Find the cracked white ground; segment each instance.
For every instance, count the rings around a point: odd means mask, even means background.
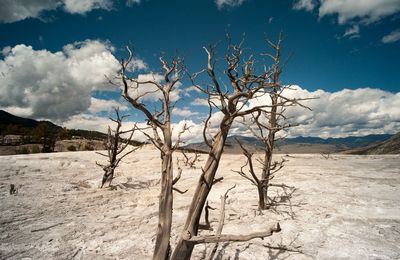
[[[222,234],[242,234],[264,230],[267,226],[279,221],[283,231],[263,240],[257,239],[241,243],[221,243],[217,253],[218,259],[400,259],[400,155],[377,156],[332,155],[328,160],[318,154],[289,155],[286,165],[275,178],[273,183],[283,183],[297,188],[290,200],[277,207],[275,211],[267,210],[260,213],[257,209],[257,195],[255,187],[231,170],[238,170],[244,161],[243,156],[224,154],[217,176],[225,179],[214,186],[209,197],[210,205],[218,209],[211,212],[211,223],[215,230],[218,223],[220,196],[235,183],[237,187],[231,191],[227,200],[225,225]],[[133,153],[125,159],[117,170],[117,176],[113,182],[117,189],[98,189],[103,172],[94,163],[105,159],[94,152],[77,152],[8,156],[0,156],[0,259],[151,259],[157,222],[160,164],[158,151],[147,146]],[[173,246],[180,232],[206,155],[201,155],[202,162],[198,163],[196,169],[183,167],[182,177],[176,186],[182,190],[189,189],[184,195],[174,193],[173,233],[171,240]],[[207,249],[207,245],[197,245],[193,254],[193,259],[201,259]],[[283,245],[302,253],[270,249],[265,245],[276,246]],[[13,196],[9,194],[10,184],[15,184],[19,192]]]

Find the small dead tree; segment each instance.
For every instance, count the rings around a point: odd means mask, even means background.
[[[146,118],[148,128],[140,128],[141,131],[161,153],[161,189],[159,198],[158,227],[156,237],[156,242],[153,255],[153,259],[161,260],[168,259],[170,254],[170,240],[172,219],[173,201],[173,190],[183,193],[174,186],[180,178],[180,173],[175,179],[173,175],[173,153],[179,146],[181,142],[181,135],[189,128],[185,125],[178,134],[177,140],[174,144],[172,138],[171,113],[176,103],[172,96],[177,93],[179,83],[183,77],[185,70],[184,61],[180,58],[175,56],[169,62],[163,56],[160,59],[162,70],[159,74],[153,74],[148,80],[142,80],[138,77],[133,77],[130,72],[130,67],[133,60],[133,52],[127,47],[129,54],[129,59],[120,61],[121,71],[117,77],[122,83],[122,96],[136,109],[142,112]],[[152,100],[155,96],[157,101],[149,104],[145,101]],[[149,105],[155,105],[155,110],[153,111],[148,108]],[[145,131],[150,129],[152,135]],[[118,86],[120,86],[111,80],[109,81]]]
[[[281,33],[277,42],[276,44],[267,39],[267,42],[273,53],[269,53],[263,54],[272,60],[271,73],[271,79],[268,86],[265,90],[270,99],[270,107],[258,110],[250,115],[250,123],[248,127],[253,134],[263,145],[263,158],[256,159],[262,166],[261,176],[258,177],[255,166],[254,157],[254,153],[249,151],[239,140],[237,140],[247,161],[237,173],[248,180],[257,187],[259,199],[258,205],[260,210],[266,209],[271,202],[268,195],[269,186],[280,186],[271,184],[270,181],[275,177],[275,173],[282,169],[286,160],[283,158],[279,161],[273,161],[273,156],[275,145],[277,139],[276,134],[281,131],[296,125],[288,123],[285,114],[287,107],[299,106],[310,109],[298,102],[310,99],[308,98],[289,98],[284,95],[283,91],[291,86],[283,86],[280,81],[280,77],[286,62],[281,66],[281,47],[283,39],[283,34]],[[243,169],[248,168],[248,173]]]
[[[185,166],[189,166],[191,168],[195,168],[195,165],[198,161],[199,163],[199,155],[195,150],[193,157],[189,157],[183,149],[182,151],[181,151],[184,157],[184,159],[183,161]]]
[[[330,159],[330,154],[331,156],[330,152],[322,152],[320,153],[322,157],[326,159]]]
[[[254,152],[249,151],[239,140],[237,140],[242,150],[243,155],[246,157],[246,161],[239,171],[233,170],[237,173],[243,177],[248,180],[257,187],[258,195],[258,206],[260,210],[268,209],[271,202],[268,195],[268,191],[269,187],[274,186],[281,186],[276,184],[272,184],[270,181],[275,177],[275,173],[279,171],[284,165],[285,160],[283,157],[281,161],[276,161],[271,165],[268,168],[266,167],[265,154],[270,152],[264,147],[264,160],[259,158],[255,160],[262,164],[262,172],[261,177],[258,177],[255,165],[254,164]],[[283,185],[284,189],[285,188],[290,186]],[[248,168],[248,174],[245,169],[245,168]],[[268,169],[265,171],[263,170]]]
[[[134,148],[128,151],[125,150],[130,146],[135,129],[135,128],[125,131],[121,131],[122,123],[123,119],[127,117],[127,115],[123,116],[120,116],[118,107],[115,110],[116,118],[110,118],[116,125],[116,129],[113,131],[109,125],[108,130],[108,134],[107,139],[105,143],[105,148],[107,151],[107,155],[99,152],[97,153],[108,158],[108,164],[101,164],[97,162],[95,163],[103,169],[104,173],[102,180],[101,189],[107,181],[110,186],[113,179],[115,170],[118,166],[122,159],[131,153],[140,148],[138,147]],[[123,138],[122,135],[131,133],[128,138]]]

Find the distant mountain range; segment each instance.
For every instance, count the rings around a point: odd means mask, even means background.
[[[395,135],[385,134],[379,135],[353,136],[341,138],[329,138],[325,139],[317,137],[303,137],[287,138],[276,142],[276,153],[333,153],[342,152],[354,154],[387,154],[400,153],[400,133]],[[34,129],[40,124],[45,124],[50,128],[60,131],[64,129],[48,121],[38,121],[31,119],[18,117],[0,109],[0,135],[11,134],[21,134]],[[237,139],[243,144],[251,150],[262,150],[262,144],[259,140],[253,137],[239,136],[228,136],[226,144],[225,151],[229,153],[241,153],[241,150],[236,140]],[[88,139],[103,139],[108,136],[101,132],[76,129],[72,130],[66,129],[64,134],[70,138],[73,136],[82,137]],[[187,145],[182,149],[189,149],[207,152],[208,148],[205,143],[195,143]]]
[[[329,138],[325,139],[317,137],[303,137],[287,138],[276,142],[276,153],[333,153],[342,152],[350,150],[357,154],[358,149],[366,147],[379,145],[389,139],[394,135],[384,134],[382,135],[353,136],[342,138]],[[233,136],[228,136],[226,144],[225,151],[229,153],[241,153],[241,150],[236,140],[237,139],[244,145],[251,150],[261,150],[263,146],[262,142],[255,137]],[[207,150],[206,144],[202,142],[203,143],[198,143],[190,144],[185,147],[198,150]],[[388,147],[385,151],[389,151]]]

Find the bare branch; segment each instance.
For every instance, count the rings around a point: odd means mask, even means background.
[[[181,139],[182,134],[183,134],[188,131],[190,132],[190,128],[192,128],[192,126],[187,126],[187,122],[185,122],[183,128],[179,131],[176,142],[175,143],[172,149],[174,150],[178,149],[180,144],[184,142]]]
[[[227,105],[225,99],[225,95],[222,91],[219,82],[216,77],[215,72],[215,63],[214,59],[215,47],[217,46],[213,45],[215,46],[209,46],[209,50],[205,47],[202,48],[206,51],[206,52],[208,56],[208,67],[207,71],[209,76],[213,83],[220,100],[220,104],[222,108],[221,111],[226,112],[227,112]]]
[[[184,191],[182,191],[177,188],[173,187],[172,189],[177,192],[181,194],[183,194],[187,192],[189,190],[187,189]]]
[[[277,233],[281,231],[281,229],[279,223],[271,227],[268,227],[267,230],[261,232],[257,232],[244,235],[231,235],[227,234],[215,235],[207,235],[195,236],[188,239],[189,242],[194,244],[209,243],[231,242],[243,242],[251,240],[256,238],[260,238],[262,239],[273,235],[273,233]]]
[[[222,232],[224,224],[225,218],[225,208],[226,200],[228,197],[228,195],[229,191],[230,191],[236,187],[236,185],[233,186],[227,190],[223,196],[221,196],[220,216],[220,217],[217,230],[216,232],[216,236],[220,236]],[[209,253],[205,259],[210,260],[212,260],[218,247],[218,243],[215,243],[211,249]]]
[[[180,180],[182,172],[182,169],[179,164],[179,160],[177,160],[178,170],[178,174],[173,180],[172,185],[174,185]]]
[[[196,152],[194,153],[194,157],[192,158],[193,157],[188,157],[184,150],[182,148],[181,153],[183,154],[184,158],[184,162],[185,166],[189,166],[191,168],[195,168],[195,163],[199,161],[198,156],[199,158],[199,154]]]

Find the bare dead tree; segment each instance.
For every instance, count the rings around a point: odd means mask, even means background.
[[[101,164],[97,162],[95,163],[102,168],[104,172],[102,180],[101,189],[108,180],[110,186],[113,179],[115,170],[118,166],[122,159],[131,153],[140,148],[138,147],[134,148],[128,151],[125,150],[130,146],[135,129],[136,128],[126,131],[121,131],[122,123],[123,119],[128,115],[120,116],[118,107],[115,110],[116,118],[110,118],[116,125],[116,129],[113,131],[109,125],[108,130],[108,134],[107,139],[105,143],[105,147],[107,151],[107,155],[99,152],[97,153],[108,158],[108,164]],[[128,138],[123,138],[122,135],[131,133]]]
[[[265,194],[267,189],[268,188],[264,186],[268,186],[267,181],[262,179],[258,177],[256,172],[253,160],[253,157],[254,153],[245,148],[245,146],[238,140],[237,140],[242,150],[242,152],[246,158],[246,163],[241,167],[240,171],[235,171],[237,170],[233,171],[236,172],[243,177],[248,180],[254,185],[257,187],[258,195],[259,199],[258,200],[258,206],[260,210],[264,210],[266,206],[265,199]],[[249,168],[248,169],[249,174],[246,173],[245,168]],[[268,180],[268,183],[273,177],[272,175]]]
[[[216,67],[217,61],[215,54],[216,50],[216,44],[204,49],[207,55],[207,68],[190,76],[193,85],[206,96],[209,107],[209,113],[203,131],[203,138],[209,149],[209,153],[196,187],[183,230],[171,258],[175,260],[190,259],[194,246],[200,243],[217,243],[227,241],[247,241],[254,238],[263,238],[280,231],[279,222],[263,231],[245,235],[199,235],[199,221],[210,191],[215,183],[223,179],[215,177],[230,128],[236,119],[251,116],[267,108],[291,106],[299,101],[295,99],[281,99],[275,104],[263,104],[250,106],[250,101],[268,94],[276,87],[276,82],[273,81],[274,69],[265,66],[261,72],[257,72],[255,55],[248,55],[242,41],[235,46],[228,37],[228,46],[225,57],[226,67],[224,73],[230,86],[225,86]],[[141,80],[130,76],[131,72],[128,70],[133,58],[132,51],[128,48],[129,58],[121,61],[121,71],[117,78],[122,81],[122,96],[135,108],[145,114],[148,127],[153,134],[147,133],[144,129],[140,129],[161,153],[161,191],[159,203],[159,222],[153,259],[168,259],[170,254],[170,241],[172,217],[173,195],[173,190],[180,191],[174,187],[180,177],[181,168],[177,177],[173,179],[173,171],[172,154],[179,146],[181,135],[188,129],[185,125],[179,134],[176,143],[172,144],[171,111],[175,104],[172,104],[171,93],[177,88],[178,82],[182,79],[185,69],[182,59],[174,58],[168,63],[164,58],[160,58],[162,69],[162,80],[158,80],[154,77],[150,80]],[[210,121],[214,111],[219,111],[223,115],[216,132],[209,141],[208,135]],[[154,95],[155,93],[159,94],[159,107],[154,111],[150,111],[145,101],[147,95]],[[195,83],[197,76],[204,73],[210,78],[210,84],[203,87]]]
[[[213,243],[225,241],[245,241],[257,237],[265,237],[280,231],[279,224],[269,228],[265,231],[245,236],[220,235],[200,236],[198,234],[200,217],[209,193],[212,188],[221,157],[229,131],[235,119],[251,115],[267,108],[291,106],[299,101],[296,99],[280,99],[276,104],[262,104],[249,107],[249,101],[266,95],[277,86],[274,80],[274,69],[265,66],[262,72],[256,72],[256,59],[254,54],[246,55],[245,48],[243,48],[243,41],[236,45],[231,43],[228,36],[228,46],[225,58],[226,64],[226,68],[224,72],[230,85],[225,87],[216,67],[217,60],[215,56],[216,46],[214,45],[204,49],[207,54],[207,69],[192,75],[191,78],[194,86],[207,96],[207,100],[209,105],[209,114],[205,122],[205,126],[203,132],[203,138],[209,149],[209,154],[204,166],[195,191],[181,236],[176,246],[171,258],[175,260],[190,259],[194,246],[199,243]],[[219,126],[216,133],[210,141],[207,136],[207,132],[212,114],[216,110],[222,112],[223,116],[219,122]],[[206,88],[199,86],[195,81],[196,77],[205,71],[211,82]]]
[[[198,152],[195,151],[193,157],[189,157],[183,149],[182,151],[181,151],[184,157],[184,164],[185,166],[189,166],[191,168],[195,168],[195,165],[198,161],[199,163],[199,156]]]
[[[161,260],[168,259],[170,254],[170,240],[172,219],[173,201],[173,190],[180,192],[175,186],[180,177],[180,173],[175,179],[173,175],[173,161],[172,157],[173,153],[178,147],[181,141],[181,135],[189,128],[185,125],[178,135],[178,139],[174,144],[172,139],[171,116],[171,112],[175,105],[172,95],[177,89],[185,71],[184,61],[180,58],[175,56],[169,62],[163,57],[159,58],[162,69],[161,74],[153,74],[153,78],[149,80],[141,80],[132,76],[129,69],[133,60],[133,52],[127,47],[129,54],[129,59],[120,61],[121,69],[118,78],[122,83],[122,96],[136,109],[142,112],[146,118],[148,129],[139,128],[143,133],[161,153],[161,189],[159,198],[158,227],[156,237],[156,242],[153,257],[153,259]],[[146,99],[152,96],[156,96],[159,101],[153,102],[156,107],[154,111],[151,111],[146,103]],[[146,130],[151,130],[152,134],[147,133]]]
[[[277,43],[274,43],[267,39],[267,43],[273,52],[262,54],[272,60],[270,84],[265,90],[270,99],[271,106],[254,112],[250,116],[251,123],[248,127],[256,138],[263,144],[263,158],[256,159],[262,166],[261,177],[257,175],[253,153],[246,149],[244,145],[237,140],[246,159],[246,163],[241,167],[240,171],[235,171],[257,187],[259,200],[258,204],[261,211],[269,207],[268,204],[271,202],[268,195],[269,187],[272,186],[270,182],[278,171],[282,169],[286,160],[283,158],[279,161],[273,161],[273,156],[275,145],[277,138],[276,134],[281,131],[296,125],[288,123],[285,114],[287,107],[292,106],[299,106],[310,109],[298,102],[308,100],[308,98],[297,99],[285,97],[283,91],[291,86],[283,86],[280,81],[280,76],[286,63],[281,64],[281,48],[284,34],[280,33]]]
[[[321,154],[323,158],[328,159],[330,158],[330,152],[323,152],[319,153]]]

